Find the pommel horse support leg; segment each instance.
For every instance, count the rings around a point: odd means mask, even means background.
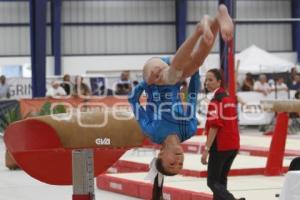
[[[273,112],[278,112],[275,126],[270,147],[266,166],[264,174],[266,176],[276,176],[280,175],[284,172],[283,169],[283,160],[286,142],[288,129],[289,112],[300,112],[300,100],[265,100],[261,102],[265,110]]]
[[[268,157],[266,167],[264,173],[265,176],[277,176],[282,174],[283,172],[283,160],[287,136],[288,126],[288,122],[289,116],[288,118],[288,113],[283,112],[279,112],[277,116],[276,123],[273,134]]]
[[[73,185],[74,193],[73,200],[94,200],[94,180],[93,178],[104,172],[110,167],[129,149],[144,146],[145,138],[140,129],[138,124],[134,118],[129,118],[125,120],[117,120],[112,111],[100,112],[87,112],[72,115],[70,119],[59,119],[60,115],[52,116],[42,116],[19,121],[11,124],[5,131],[4,140],[7,148],[13,156],[20,167],[27,173],[34,178],[44,183],[56,185]],[[94,126],[104,121],[105,118],[108,121],[102,126]],[[131,113],[121,112],[120,116],[130,115]]]
[[[73,150],[72,153],[72,165],[73,189],[73,193],[72,200],[95,200],[94,189],[94,163],[93,150],[91,149],[84,149],[80,150]]]

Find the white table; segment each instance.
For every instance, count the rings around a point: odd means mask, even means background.
[[[300,200],[300,171],[289,171],[286,175],[284,183],[280,196],[280,200]]]

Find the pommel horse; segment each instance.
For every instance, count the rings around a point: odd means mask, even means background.
[[[34,178],[45,183],[56,185],[73,185],[73,200],[94,200],[94,177],[104,172],[110,167],[129,149],[142,146],[146,140],[140,129],[138,124],[130,112],[111,111],[83,112],[74,114],[69,117],[65,114],[61,114],[50,116],[35,117],[19,121],[12,124],[5,130],[4,140],[7,147],[19,166],[27,173]],[[126,120],[117,120],[116,116],[123,117],[125,114]]]
[[[274,129],[268,157],[266,166],[264,174],[267,176],[276,176],[280,175],[284,172],[283,165],[283,160],[286,142],[288,130],[288,126],[289,114],[287,113],[294,112],[300,112],[300,100],[262,100],[261,103],[264,110],[268,112],[277,112],[276,124]]]

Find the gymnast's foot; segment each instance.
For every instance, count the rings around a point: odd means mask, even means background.
[[[208,44],[206,45],[210,45],[212,44],[214,40],[214,36],[212,32],[210,26],[211,28],[211,20],[208,15],[204,15],[202,19],[197,25],[197,29],[200,33],[201,32],[204,42]]]
[[[221,4],[218,9],[217,19],[219,24],[220,28],[221,35],[224,41],[226,42],[230,41],[233,37],[234,26],[231,18],[229,14],[226,6],[222,4]]]

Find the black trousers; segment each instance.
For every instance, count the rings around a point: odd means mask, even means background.
[[[227,177],[230,170],[232,164],[238,152],[237,150],[223,151],[212,150],[210,153],[208,163],[208,172],[207,183],[208,187],[212,190],[213,194],[213,200],[235,200],[234,196],[227,190]]]

